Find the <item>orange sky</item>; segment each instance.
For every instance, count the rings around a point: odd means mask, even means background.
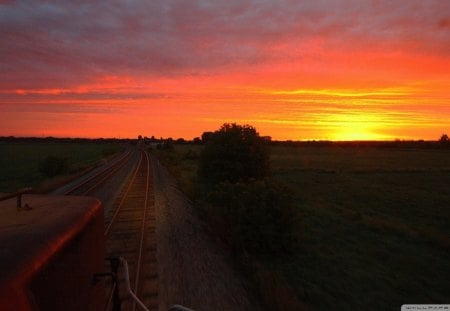
[[[123,1],[49,4],[40,1],[27,4],[10,1],[0,3],[0,136],[134,137],[138,135],[192,139],[205,131],[216,130],[224,121],[251,124],[263,135],[269,135],[276,139],[386,140],[399,139],[438,139],[442,133],[450,133],[450,3],[446,1],[315,1],[237,1],[215,1],[129,1],[126,5]]]

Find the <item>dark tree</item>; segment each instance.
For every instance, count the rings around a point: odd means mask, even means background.
[[[447,134],[444,134],[440,137],[439,142],[444,143],[449,143],[450,141],[450,140]]]
[[[203,143],[207,143],[209,139],[210,139],[213,134],[213,132],[204,132],[201,137],[201,139]]]
[[[214,226],[233,250],[240,253],[243,249],[252,254],[279,254],[293,249],[297,243],[296,225],[298,221],[298,214],[292,203],[292,195],[289,189],[275,182],[264,179],[256,181],[232,183],[224,182],[217,185],[208,195],[207,199],[210,206],[208,211]]]
[[[172,138],[169,138],[164,141],[163,141],[162,145],[162,149],[167,150],[172,150],[174,149],[174,145],[173,141],[174,142]]]
[[[251,179],[261,179],[267,176],[269,172],[269,154],[266,141],[260,137],[255,128],[249,125],[226,124],[210,135],[200,156],[200,162],[198,174],[207,181],[212,183],[227,181],[234,183],[238,181],[245,181]]]

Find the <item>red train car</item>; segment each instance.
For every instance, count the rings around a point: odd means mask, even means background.
[[[105,306],[105,293],[104,282],[93,282],[93,274],[105,271],[105,252],[103,207],[98,200],[86,197],[26,195],[21,199],[27,208],[18,209],[14,198],[0,202],[0,310],[102,310]]]

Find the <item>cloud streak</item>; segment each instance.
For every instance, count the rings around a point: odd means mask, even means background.
[[[333,48],[346,51],[384,49],[387,45],[391,50],[413,49],[424,52],[448,55],[450,47],[449,3],[444,1],[260,1],[229,1],[87,1],[67,2],[25,1],[0,4],[0,34],[2,38],[1,59],[2,72],[1,81],[3,86],[22,84],[26,87],[38,86],[42,83],[67,85],[104,74],[161,75],[210,74],[217,71],[235,69],[288,58],[296,61],[308,53],[314,53],[313,41],[323,49]]]
[[[394,89],[421,87],[433,80],[431,89],[447,97],[450,67],[450,2],[437,0],[421,1],[354,0],[280,1],[252,0],[208,1],[167,0],[162,1],[8,1],[0,3],[0,103],[51,102],[69,102],[105,100],[122,101],[126,105],[133,105],[133,100],[142,103],[176,98],[190,103],[193,98],[226,101],[232,89],[240,94],[231,97],[258,101],[251,95],[256,89],[271,90],[283,100],[286,94],[312,97],[322,90],[328,90],[341,95],[352,89],[354,97],[371,97],[370,90]]]

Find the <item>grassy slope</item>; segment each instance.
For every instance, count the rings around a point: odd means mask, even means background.
[[[299,225],[302,231],[302,251],[291,263],[281,262],[276,266],[297,285],[298,293],[303,299],[323,309],[336,304],[340,309],[349,307],[397,310],[402,303],[443,303],[448,301],[450,272],[449,262],[450,231],[448,226],[450,218],[449,204],[450,200],[450,152],[441,150],[360,149],[318,148],[287,148],[275,147],[272,158],[275,177],[289,184],[295,191],[297,203],[303,218]]]
[[[186,194],[191,197],[194,195],[194,184],[196,180],[198,156],[202,150],[202,146],[194,145],[175,145],[175,149],[173,151],[161,150],[153,150],[153,152],[159,159],[170,171],[176,178],[181,187]]]
[[[23,143],[10,143],[0,142],[0,192],[14,191],[20,188],[27,187],[35,187],[45,179],[39,171],[39,164],[41,160],[50,155],[67,158],[69,162],[71,173],[78,171],[94,164],[104,157],[112,153],[120,150],[120,146],[112,144],[105,144],[70,142],[45,142]]]
[[[435,150],[316,147],[292,148],[279,146],[272,148],[272,165],[275,178],[287,184],[293,189],[301,217],[299,228],[302,237],[300,252],[291,258],[280,258],[276,261],[266,262],[273,270],[281,272],[289,281],[301,299],[319,309],[327,309],[332,306],[342,309],[369,309],[398,310],[403,303],[448,303],[450,271],[449,265],[450,229],[450,190],[450,152],[446,150]],[[189,190],[195,177],[196,166],[195,161],[186,157],[188,150],[198,148],[190,146],[176,146],[176,150],[165,160],[180,179],[182,187]]]

